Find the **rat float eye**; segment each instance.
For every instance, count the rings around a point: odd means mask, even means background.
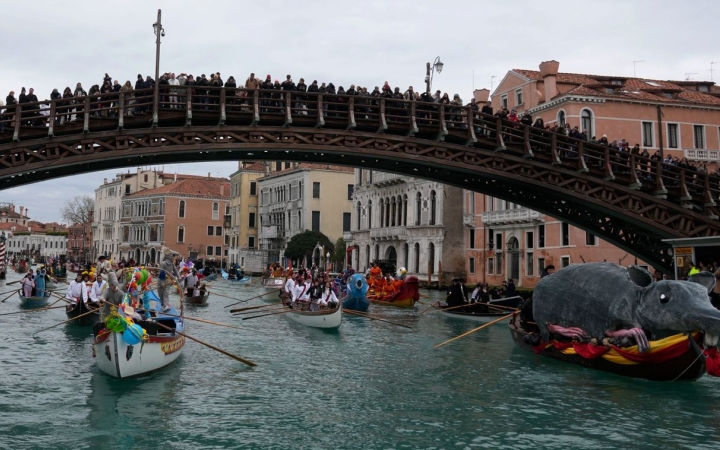
[[[660,302],[663,304],[665,304],[670,300],[669,297],[664,294],[661,294],[660,298]]]

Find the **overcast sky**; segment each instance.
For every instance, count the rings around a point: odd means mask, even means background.
[[[2,0],[4,49],[0,54],[0,89],[3,99],[10,90],[34,87],[39,99],[48,98],[53,88],[61,90],[80,81],[86,89],[101,81],[106,72],[119,81],[135,80],[138,73],[154,75],[155,39],[152,28],[159,7],[166,35],[162,42],[160,70],[198,74],[220,71],[224,79],[233,74],[240,85],[251,72],[283,80],[285,75],[341,85],[357,84],[371,88],[388,80],[391,86],[424,88],[425,63],[439,55],[446,66],[434,79],[433,88],[457,94],[467,103],[474,89],[494,87],[511,68],[536,69],[543,60],[557,59],[563,72],[632,76],[635,60],[638,78],[671,79],[710,79],[710,62],[720,60],[717,29],[720,6],[718,1],[623,0],[531,2],[520,1],[450,0],[441,1],[415,0],[348,1],[342,0],[184,1],[123,0],[118,2],[91,0],[58,0],[16,1]],[[46,181],[0,192],[0,199],[29,207],[31,218],[42,222],[60,221],[59,209],[65,199],[84,194],[93,195],[95,187],[125,168]],[[184,173],[229,176],[236,166],[223,163],[165,166],[165,170]],[[720,64],[714,66],[717,80],[720,76]]]

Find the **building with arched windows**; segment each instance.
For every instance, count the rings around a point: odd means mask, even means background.
[[[429,275],[433,282],[437,282],[441,269],[443,274],[443,284],[447,284],[448,279],[464,276],[464,259],[462,217],[462,189],[406,176],[355,168],[355,186],[353,198],[352,227],[344,236],[349,250],[347,263],[357,270],[364,271],[375,261],[406,268],[410,274],[418,275],[422,281],[427,281]]]
[[[192,259],[215,259],[219,261],[227,261],[227,247],[225,243],[225,234],[224,217],[229,211],[230,185],[227,179],[221,178],[183,175],[177,177],[177,180],[153,189],[148,189],[122,196],[120,214],[119,259],[134,260],[141,264],[158,263],[162,260],[162,250],[167,247],[184,257]]]

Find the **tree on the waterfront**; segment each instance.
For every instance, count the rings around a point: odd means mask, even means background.
[[[70,225],[75,224],[80,224],[89,222],[94,209],[94,200],[89,196],[86,195],[82,196],[77,196],[71,199],[65,201],[61,210],[61,216],[64,222]]]
[[[291,259],[296,259],[301,260],[304,256],[310,261],[315,247],[317,245],[324,246],[326,252],[334,252],[334,246],[326,235],[320,232],[307,230],[302,233],[297,234],[291,238],[284,252],[285,256]]]
[[[346,243],[341,236],[337,241],[335,245],[335,249],[332,260],[340,264],[340,269],[345,268],[346,254]]]

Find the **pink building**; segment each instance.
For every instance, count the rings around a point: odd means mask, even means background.
[[[227,259],[228,238],[224,232],[224,215],[229,214],[230,182],[224,178],[184,176],[177,181],[154,189],[149,189],[125,196],[122,198],[120,258],[133,259],[140,263],[159,263],[162,258],[162,250],[167,247],[186,258],[195,259],[199,258],[220,260]]]
[[[715,163],[720,160],[720,87],[709,81],[668,81],[621,76],[580,74],[559,72],[559,62],[547,61],[540,64],[539,70],[513,69],[508,72],[491,96],[494,111],[501,106],[517,110],[518,115],[529,113],[535,119],[542,118],[546,125],[553,124],[576,126],[587,134],[588,140],[595,136],[599,141],[605,134],[609,141],[626,139],[630,146],[638,144],[651,155],[658,151],[697,163]]]

